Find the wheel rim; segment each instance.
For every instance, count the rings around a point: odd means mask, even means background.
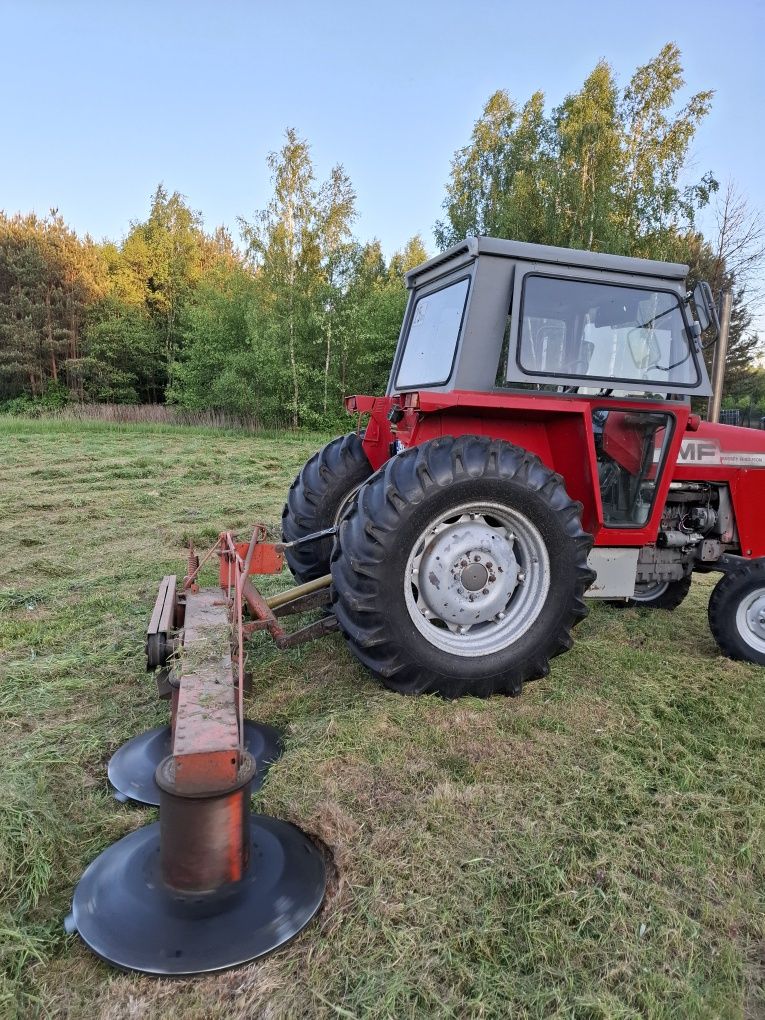
[[[736,613],[736,626],[740,635],[747,645],[761,653],[765,653],[765,589],[760,588],[746,595],[739,604]]]
[[[638,602],[649,602],[659,598],[666,592],[669,587],[669,582],[655,582],[636,585],[632,600]]]
[[[422,532],[413,546],[404,572],[404,595],[409,614],[415,626],[432,645],[452,654],[468,657],[487,655],[500,650],[517,641],[534,623],[546,602],[550,587],[549,557],[543,538],[531,521],[514,509],[491,503],[461,505],[436,518]]]
[[[367,480],[364,480],[351,488],[347,494],[342,498],[333,519],[332,527],[337,528],[344,514],[350,505],[355,499],[358,493]]]

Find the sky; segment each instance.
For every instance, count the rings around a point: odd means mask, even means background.
[[[692,171],[698,177],[709,168],[721,182],[732,178],[754,207],[765,209],[765,133],[761,126],[765,102],[765,3],[748,0],[677,2],[646,0],[499,2],[495,0],[391,0],[376,3],[333,0],[0,0],[0,86],[4,148],[0,162],[0,210],[45,213],[54,206],[78,232],[120,240],[134,220],[146,217],[151,194],[159,182],[182,193],[211,229],[222,223],[236,230],[236,216],[249,217],[271,197],[266,155],[279,147],[288,125],[309,141],[319,180],[337,163],[343,164],[358,194],[357,236],[379,238],[388,256],[419,232],[430,252],[453,153],[465,143],[487,97],[500,87],[520,102],[540,88],[552,107],[577,88],[600,58],[608,59],[622,84],[670,40],[682,50],[687,85],[683,97],[710,87],[716,93],[711,113],[699,131],[692,151]]]

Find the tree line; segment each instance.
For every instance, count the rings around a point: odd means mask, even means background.
[[[419,234],[388,260],[377,241],[362,242],[355,236],[356,194],[343,166],[334,167],[326,181],[317,181],[308,143],[290,128],[280,149],[268,158],[274,190],[263,209],[239,220],[240,244],[222,227],[210,233],[182,196],[158,186],[146,220],[135,222],[120,243],[78,237],[56,209],[47,216],[0,214],[0,402],[19,408],[33,402],[168,402],[194,410],[213,409],[245,414],[264,424],[319,425],[339,416],[344,393],[383,392],[405,303],[404,273],[427,257]],[[692,277],[708,279],[716,292],[730,286],[735,296],[727,385],[733,397],[764,392],[763,373],[755,364],[759,341],[750,324],[765,252],[763,223],[731,185],[721,191],[711,171],[692,179],[688,156],[696,130],[711,107],[712,92],[699,92],[678,108],[683,81],[680,52],[670,43],[621,88],[607,62],[600,61],[578,91],[549,112],[540,91],[520,107],[502,90],[489,97],[466,146],[456,151],[435,238],[441,248],[472,233],[689,263]],[[717,227],[706,236],[696,227],[699,211],[710,205],[717,210]]]
[[[405,303],[404,272],[426,257],[421,240],[414,236],[399,253],[386,261],[378,242],[360,243],[352,235],[356,199],[348,176],[337,166],[326,183],[316,186],[308,145],[290,129],[281,150],[270,158],[275,194],[266,209],[240,224],[246,247],[238,248],[225,228],[206,234],[200,215],[190,209],[183,197],[160,186],[153,196],[147,220],[135,223],[120,245],[78,238],[55,209],[48,217],[0,215],[0,400],[20,410],[34,400],[50,405],[70,400],[125,403],[170,402],[192,409],[218,409],[245,414],[265,425],[314,425],[342,414],[341,396],[349,391],[384,387]]]

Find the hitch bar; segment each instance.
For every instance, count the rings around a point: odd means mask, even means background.
[[[338,531],[337,525],[329,528],[316,532],[310,534],[286,543],[276,543],[275,547],[278,552],[282,552],[288,549],[325,538],[335,536]]]
[[[239,605],[245,603],[254,619],[247,622],[241,621],[241,635],[244,640],[259,631],[267,630],[279,649],[291,648],[324,635],[337,627],[336,619],[329,614],[289,634],[280,623],[278,618],[317,609],[330,603],[331,574],[326,575],[268,598],[264,597],[251,580],[251,574],[279,573],[282,569],[285,548],[334,535],[338,531],[335,527],[316,532],[290,543],[266,543],[265,538],[265,526],[257,525],[249,543],[237,542],[230,533],[222,533],[218,542],[218,553],[220,560],[220,586],[231,595],[234,573],[238,576],[237,600]]]
[[[291,633],[286,632],[278,621],[278,617],[297,614],[329,604],[331,575],[291,588],[268,599],[264,598],[247,577],[242,588],[242,596],[255,620],[243,625],[243,636],[248,637],[259,630],[268,630],[278,648],[287,649],[317,638],[337,628],[337,622],[334,616],[327,616]]]

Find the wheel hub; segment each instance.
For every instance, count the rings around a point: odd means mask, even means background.
[[[419,592],[418,604],[423,617],[435,617],[454,625],[467,627],[498,618],[504,610],[518,583],[520,570],[513,548],[515,537],[505,526],[489,524],[482,515],[467,515],[454,524],[445,524],[436,529],[420,555],[413,564],[412,579]]]
[[[480,555],[475,553],[475,562],[470,562],[463,568],[460,577],[461,586],[471,592],[473,592],[483,589],[489,581],[490,575],[488,570],[484,564],[480,562]],[[492,577],[492,583],[496,578]]]
[[[668,582],[656,581],[636,585],[632,600],[636,602],[651,602],[658,599],[665,593],[669,586]]]

